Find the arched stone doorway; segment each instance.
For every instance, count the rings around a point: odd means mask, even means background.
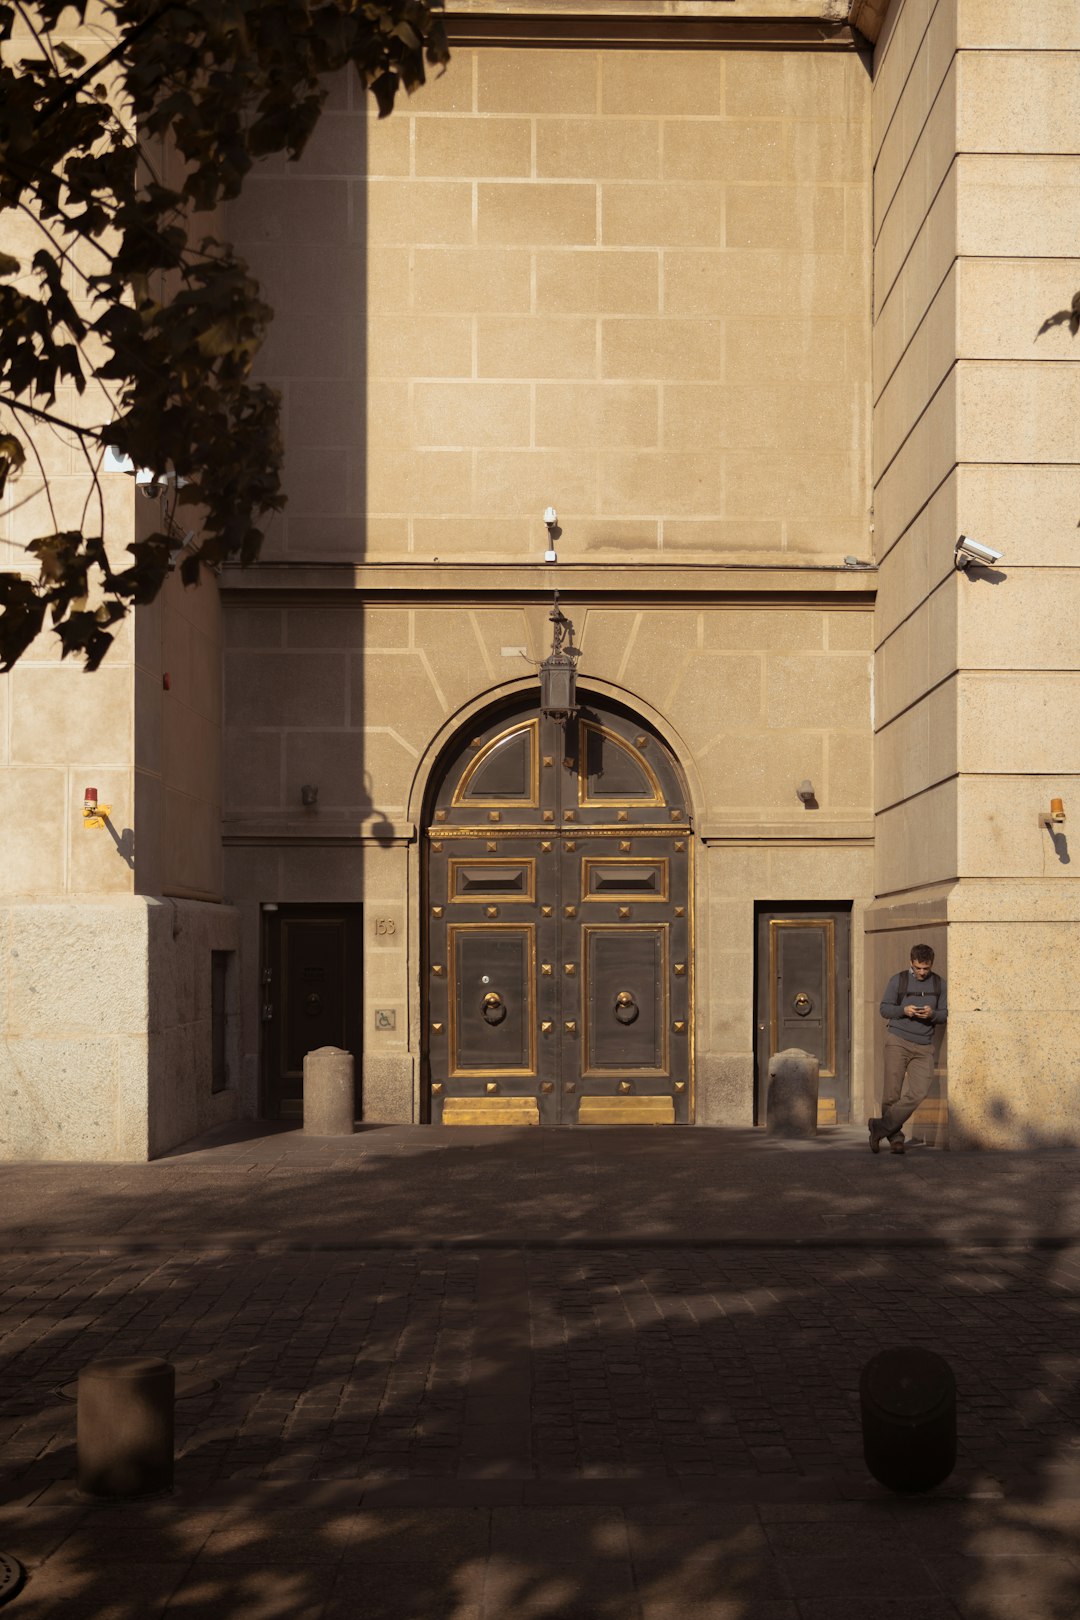
[[[692,834],[685,788],[677,762],[656,732],[627,709],[585,693],[577,719],[564,724],[543,717],[535,701],[488,712],[450,746],[435,774],[425,822],[425,940],[423,984],[426,1087],[432,1123],[687,1123],[693,1118],[692,941]]]

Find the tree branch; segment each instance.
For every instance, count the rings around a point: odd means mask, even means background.
[[[42,422],[71,431],[82,438],[97,439],[99,432],[97,428],[86,428],[30,405],[21,399],[0,395],[0,408],[7,408],[24,413]]]
[[[43,107],[36,120],[39,127],[50,119],[54,113],[74,99],[93,78],[107,67],[124,56],[134,41],[154,27],[167,12],[178,9],[177,0],[167,0],[162,6],[128,31],[116,45],[75,79],[66,83],[64,89],[51,98]]]

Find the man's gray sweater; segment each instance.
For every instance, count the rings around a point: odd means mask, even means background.
[[[911,970],[905,970],[892,976],[885,989],[880,1005],[880,1015],[888,1021],[888,1031],[916,1044],[928,1044],[932,1043],[934,1026],[945,1023],[948,1015],[946,981],[933,972],[921,982]],[[903,1006],[932,1007],[932,1015],[930,1020],[904,1016]]]

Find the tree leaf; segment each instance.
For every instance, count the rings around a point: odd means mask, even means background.
[[[198,542],[180,564],[185,583],[197,583],[203,564],[256,560],[266,514],[282,510],[280,396],[253,376],[253,365],[273,317],[253,276],[229,245],[204,235],[195,246],[196,217],[241,194],[256,160],[271,154],[300,155],[322,115],[329,76],[351,67],[370,89],[381,117],[391,114],[398,92],[424,83],[425,65],[449,60],[440,0],[101,0],[93,13],[104,22],[90,62],[54,32],[88,16],[88,0],[30,0],[18,8],[0,0],[0,39],[11,38],[17,11],[31,13],[51,53],[0,63],[0,213],[29,207],[49,233],[34,259],[35,287],[9,284],[22,268],[16,257],[0,253],[0,401],[29,406],[90,451],[112,445],[165,480],[172,505],[198,514]],[[50,619],[64,648],[95,668],[109,648],[109,629],[134,605],[152,601],[170,572],[174,522],[128,546],[129,566],[111,566],[102,535],[88,520],[87,528],[40,535],[27,547],[39,577],[0,576],[0,657],[9,668]],[[160,137],[177,156],[182,180],[153,179],[129,133],[132,119],[148,138]],[[65,419],[59,404],[71,386],[94,399],[89,380],[103,385],[101,418]],[[0,437],[0,491],[25,460],[23,439],[6,431]]]

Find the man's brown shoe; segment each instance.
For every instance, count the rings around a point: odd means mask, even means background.
[[[870,1150],[875,1154],[879,1153],[882,1140],[886,1139],[887,1133],[881,1119],[870,1117],[867,1122],[868,1126]]]
[[[895,1137],[890,1139],[889,1144],[891,1152],[895,1154],[904,1154],[905,1150],[905,1138],[901,1132]]]

